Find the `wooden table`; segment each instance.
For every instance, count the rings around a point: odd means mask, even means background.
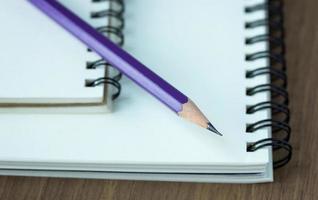
[[[294,148],[294,153],[293,160],[285,167],[275,171],[275,182],[267,184],[241,185],[217,184],[175,183],[154,182],[120,181],[86,180],[42,178],[6,177],[0,177],[0,199],[23,199],[27,200],[46,199],[74,199],[78,200],[125,199],[152,200],[167,199],[175,200],[182,199],[222,200],[229,199],[241,200],[252,199],[286,199],[290,200],[309,199],[318,199],[318,0],[286,0],[285,14],[287,33],[287,55],[289,82],[289,88],[292,114],[291,123],[293,130],[291,142]]]

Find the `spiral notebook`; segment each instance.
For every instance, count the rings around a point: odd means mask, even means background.
[[[273,181],[273,168],[282,167],[290,160],[292,149],[288,143],[290,132],[288,124],[289,116],[284,55],[282,8],[281,2],[277,0],[266,3],[264,0],[221,0],[174,0],[94,1],[86,0],[99,9],[110,3],[116,8],[99,12],[100,17],[117,19],[117,25],[110,29],[120,37],[125,36],[124,48],[189,96],[195,101],[224,136],[220,137],[175,116],[155,99],[124,77],[121,81],[123,88],[121,96],[115,101],[113,113],[101,115],[57,114],[52,115],[34,114],[24,115],[18,114],[0,115],[0,174],[5,175],[39,176],[94,178],[148,180],[241,183],[252,183]],[[73,4],[65,0],[70,8],[84,9],[82,4]]]
[[[106,63],[101,60],[95,53],[91,52],[81,43],[59,27],[56,23],[42,16],[43,14],[39,12],[35,12],[33,6],[26,1],[13,0],[2,3],[0,10],[0,17],[1,29],[0,33],[1,43],[0,76],[0,112],[57,112],[67,112],[71,111],[90,112],[103,112],[108,111],[111,107],[111,99],[115,89],[109,85],[114,85],[118,87],[117,81],[109,77],[111,76]],[[72,8],[72,10],[95,27],[106,33],[107,27],[111,24],[111,20],[106,20],[98,13],[91,13],[92,10],[99,10],[108,9],[109,3],[95,7],[90,1],[63,0],[64,4]],[[118,40],[112,36],[116,43]]]

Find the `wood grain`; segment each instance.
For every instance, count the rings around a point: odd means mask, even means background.
[[[45,199],[52,200],[64,199],[69,200],[73,199],[80,200],[108,200],[113,199],[126,200],[159,200],[196,199],[200,200],[251,199],[265,200],[270,199],[286,199],[290,200],[309,199],[318,199],[318,158],[317,154],[318,150],[318,40],[318,0],[286,0],[285,14],[287,33],[286,37],[287,43],[287,55],[290,99],[292,116],[291,124],[293,129],[292,142],[294,149],[293,160],[285,167],[275,171],[275,183],[247,185],[212,184],[180,183],[149,182],[133,181],[115,181],[37,178],[11,177],[0,177],[0,200],[14,200],[18,199],[29,200]]]

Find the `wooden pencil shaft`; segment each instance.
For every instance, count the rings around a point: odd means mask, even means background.
[[[53,0],[27,0],[30,2],[63,27],[97,53],[133,81],[154,96],[159,100],[166,105],[176,113],[180,112],[184,103],[188,102],[188,98],[183,94],[140,62],[96,30],[57,1]]]
[[[57,1],[55,0],[27,0],[30,2],[40,10],[89,47],[101,56],[105,60],[115,67],[133,81],[154,96],[163,103],[180,116],[185,118],[205,128],[209,128],[210,123],[207,119],[194,103],[186,96],[171,85],[140,62],[109,39],[100,33]]]

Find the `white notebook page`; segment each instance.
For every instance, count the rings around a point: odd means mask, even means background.
[[[159,102],[140,88],[127,79],[122,80],[123,92],[115,106],[114,113],[106,115],[0,115],[0,161],[23,161],[35,164],[39,162],[44,163],[43,168],[53,163],[60,163],[59,168],[63,168],[67,165],[75,170],[80,164],[84,165],[90,163],[100,164],[101,169],[107,170],[109,165],[131,166],[130,170],[138,170],[138,166],[133,168],[134,164],[143,164],[149,166],[160,166],[164,165],[177,166],[200,166],[207,167],[207,172],[211,166],[250,165],[265,164],[269,162],[269,154],[267,148],[251,153],[246,153],[246,146],[248,141],[252,142],[269,136],[268,130],[260,131],[256,134],[245,132],[247,122],[254,122],[267,117],[268,113],[264,112],[259,113],[255,116],[246,116],[245,111],[248,103],[269,99],[266,94],[251,98],[245,96],[246,86],[267,82],[266,77],[255,80],[251,84],[245,80],[245,72],[247,65],[244,60],[247,49],[244,44],[245,34],[244,23],[245,19],[243,7],[245,1],[219,0],[200,0],[196,1],[186,0],[136,0],[126,2],[126,22],[125,33],[126,41],[125,48],[144,63],[193,99],[224,136],[221,137],[179,118]],[[193,171],[194,167],[189,167],[184,171]]]
[[[89,88],[85,87],[85,79],[95,79],[104,76],[105,73],[103,69],[95,70],[86,70],[86,62],[95,55],[90,55],[85,46],[27,1],[15,0],[3,1],[0,7],[0,22],[1,26],[0,37],[1,44],[0,57],[0,103],[68,103],[91,102],[102,102],[104,89],[103,87]],[[75,0],[63,0],[62,2],[87,21],[92,24],[96,24],[98,20],[93,20],[89,17],[93,7],[90,0],[77,1]],[[105,3],[98,8],[107,8]],[[104,21],[103,25],[107,25],[107,19]]]

